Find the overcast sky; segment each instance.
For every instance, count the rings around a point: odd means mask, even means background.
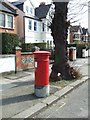
[[[70,10],[69,13],[70,14],[74,15],[72,16],[68,15],[70,16],[69,19],[73,18],[75,19],[71,19],[73,20],[70,22],[77,21],[77,22],[71,24],[73,25],[79,25],[79,24],[83,27],[88,28],[88,5],[87,7],[88,1],[90,1],[90,0],[70,0],[73,1],[71,3],[73,4],[69,5]],[[51,2],[51,0],[31,0],[34,4],[36,7],[41,3],[39,2],[46,2],[47,4]],[[7,0],[11,2],[13,1],[17,1],[15,0]],[[83,8],[83,4],[85,4],[84,6]]]

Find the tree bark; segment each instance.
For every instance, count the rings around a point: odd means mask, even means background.
[[[61,76],[62,79],[70,79],[72,75],[71,75],[70,71],[70,67],[68,63],[67,52],[67,32],[68,26],[67,17],[68,7],[67,9],[68,2],[54,2],[55,6],[55,11],[54,18],[53,18],[51,26],[50,26],[52,34],[51,32],[52,37],[53,36],[55,47],[55,56],[54,63],[52,67],[52,71],[50,77],[50,79],[57,80],[59,80]],[[58,73],[60,73],[60,76],[58,76]]]

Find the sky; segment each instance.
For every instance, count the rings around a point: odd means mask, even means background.
[[[68,17],[69,15],[68,20],[71,20],[71,24],[74,25],[81,25],[83,27],[88,28],[88,3],[90,0],[71,0],[70,4],[71,2],[71,4],[68,5],[69,9]],[[39,7],[40,2],[46,2],[46,4],[52,3],[51,2],[51,0],[31,0],[37,8],[38,5]],[[7,0],[11,2],[15,1],[17,0]],[[74,22],[75,21],[77,22]]]

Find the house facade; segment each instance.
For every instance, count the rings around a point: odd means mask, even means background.
[[[90,0],[88,3],[88,29],[90,35]]]
[[[48,21],[49,13],[51,5],[46,5],[43,3],[38,6],[40,7],[35,8],[35,7],[31,1],[32,0],[18,0],[20,1],[12,2],[13,6],[14,5],[19,9],[24,12],[25,15],[23,16],[22,20],[23,19],[24,30],[23,28],[24,32],[24,35],[25,43],[40,43],[44,42],[47,43],[48,47],[51,48],[54,46],[53,43],[53,39],[51,35],[51,32],[48,26]],[[21,19],[20,19],[18,23],[20,23],[20,21]],[[18,28],[21,28],[22,26],[21,24],[21,27]],[[20,26],[20,24],[18,25]],[[19,31],[20,33],[20,30]]]
[[[82,41],[86,42],[89,41],[89,34],[88,29],[83,28],[79,25],[77,26],[70,26],[68,30],[68,40],[67,38],[68,42],[69,43],[73,43],[75,41]]]
[[[17,20],[18,14],[16,8],[10,4],[5,0],[5,1],[0,2],[0,32],[3,33],[4,32],[17,34]]]

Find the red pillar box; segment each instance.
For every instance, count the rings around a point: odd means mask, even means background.
[[[35,90],[34,88],[35,92],[35,95],[38,97],[45,97],[49,95],[49,58],[50,52],[44,51],[36,51],[35,53],[34,51],[35,65]]]

